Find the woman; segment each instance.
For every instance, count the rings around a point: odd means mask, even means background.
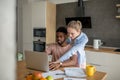
[[[81,68],[86,68],[86,57],[84,49],[87,42],[88,42],[88,38],[85,33],[84,33],[81,31],[82,27],[82,25],[80,21],[70,21],[67,27],[67,30],[69,38],[71,39],[70,42],[72,44],[72,48],[65,53],[62,57],[55,62],[53,63],[58,63],[62,64],[62,62],[68,59],[73,55],[76,53],[77,53],[78,59],[78,66]]]

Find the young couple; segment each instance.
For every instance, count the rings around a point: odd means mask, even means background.
[[[65,27],[61,27],[57,29],[56,34],[56,42],[58,43],[48,44],[46,48],[46,53],[50,55],[52,55],[52,61],[49,66],[51,70],[53,70],[57,69],[62,66],[62,67],[69,66],[76,66],[82,68],[86,68],[86,57],[84,49],[85,46],[88,41],[88,36],[87,38],[86,34],[81,31],[82,25],[80,21],[71,21],[67,26],[67,30]]]

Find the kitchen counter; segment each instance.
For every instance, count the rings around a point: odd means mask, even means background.
[[[111,47],[101,47],[97,50],[92,47],[94,46],[88,45],[85,47],[85,50],[93,51],[98,52],[103,52],[115,54],[120,54],[120,52],[115,52],[114,50],[118,49],[117,48]]]

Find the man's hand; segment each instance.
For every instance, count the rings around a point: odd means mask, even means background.
[[[60,63],[56,62],[52,62],[48,64],[50,65],[49,66],[50,70],[55,70],[59,68],[61,66]]]

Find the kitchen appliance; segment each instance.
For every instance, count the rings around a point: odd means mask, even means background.
[[[34,28],[33,31],[33,35],[34,39],[33,44],[33,51],[44,52],[45,50],[45,43],[46,45],[45,41],[46,33],[46,29],[44,28]]]
[[[33,31],[33,36],[36,37],[46,37],[46,29],[44,28],[34,28]]]
[[[45,51],[45,42],[38,41],[34,41],[33,44],[34,45],[33,48],[34,51],[43,52]]]
[[[95,49],[99,49],[99,48],[102,44],[101,40],[99,39],[94,39],[93,42],[93,48]]]

